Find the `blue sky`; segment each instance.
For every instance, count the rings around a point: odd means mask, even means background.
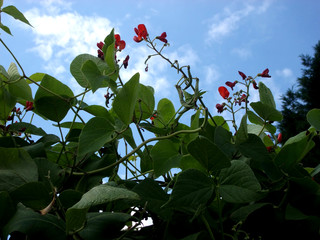
[[[231,0],[225,1],[219,0],[175,0],[150,1],[144,0],[135,0],[111,1],[93,0],[89,1],[81,0],[66,1],[60,0],[4,0],[4,6],[13,4],[24,13],[34,28],[15,21],[2,13],[2,22],[11,28],[13,37],[2,32],[1,37],[13,51],[29,76],[36,72],[44,72],[50,74],[71,87],[75,94],[80,93],[82,89],[77,84],[69,72],[70,63],[78,54],[85,53],[96,55],[96,43],[103,40],[113,27],[116,33],[120,33],[122,39],[128,44],[119,56],[120,59],[130,54],[128,70],[121,71],[122,79],[126,82],[136,71],[141,73],[141,83],[155,87],[157,101],[163,97],[170,98],[178,108],[177,95],[174,85],[179,78],[170,66],[158,58],[150,59],[148,72],[144,72],[144,61],[150,52],[143,42],[137,43],[133,41],[134,27],[141,23],[145,24],[150,35],[154,37],[166,31],[170,45],[164,52],[171,60],[177,59],[182,65],[189,64],[194,75],[200,79],[200,88],[207,91],[204,98],[212,113],[216,114],[215,104],[223,102],[216,89],[227,81],[241,80],[237,70],[253,76],[269,67],[272,78],[262,80],[273,92],[279,110],[281,107],[280,96],[295,83],[296,79],[301,76],[301,63],[299,55],[304,54],[313,55],[313,47],[320,38],[320,29],[317,25],[320,21],[320,1],[316,0],[248,1]],[[104,89],[86,99],[89,104],[104,104]],[[4,48],[0,46],[1,63],[6,69],[13,60],[6,52]],[[253,92],[251,102],[258,100],[257,92]],[[228,114],[224,112],[226,119]]]

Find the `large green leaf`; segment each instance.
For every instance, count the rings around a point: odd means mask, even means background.
[[[154,120],[154,124],[156,128],[157,127],[161,128],[166,127],[166,126],[169,122],[174,117],[175,113],[175,109],[173,104],[169,99],[165,98],[163,98],[158,102],[157,109],[157,116]]]
[[[26,206],[35,210],[39,210],[43,209],[48,206],[52,199],[52,195],[51,198],[49,192],[46,188],[45,185],[41,182],[30,182],[21,186],[16,189],[10,194],[12,198],[15,202],[20,202]]]
[[[290,171],[296,164],[300,162],[303,158],[315,145],[315,144],[310,137],[311,136],[306,135],[306,132],[302,132],[297,135],[287,140],[287,141],[281,149],[280,151],[275,158],[274,161],[280,168],[287,172],[291,172]]]
[[[14,148],[0,148],[0,154],[1,158],[0,165],[0,191],[12,191],[24,184],[30,182],[34,182],[38,180],[38,171],[37,166],[34,161],[25,150]]]
[[[83,110],[97,117],[102,117],[108,119],[110,123],[114,124],[115,121],[110,113],[105,107],[98,105],[91,105],[84,107]]]
[[[104,204],[118,200],[124,199],[127,200],[139,200],[139,195],[131,191],[124,188],[116,187],[105,184],[94,187],[94,188],[91,189],[83,195],[80,201],[75,204],[72,208],[73,209],[83,209],[102,204]]]
[[[14,6],[12,5],[8,5],[10,6],[7,6],[1,9],[2,12],[4,12],[18,20],[20,20],[20,21],[25,23],[31,26],[32,26],[22,13]]]
[[[143,120],[149,118],[152,114],[154,110],[155,105],[154,94],[153,88],[151,87],[146,86],[142,84],[139,84],[138,96],[138,100],[135,106],[135,115],[137,119]]]
[[[307,114],[307,120],[311,126],[315,127],[316,129],[316,130],[320,131],[320,109],[314,109],[310,110]]]
[[[253,172],[249,166],[245,162],[238,160],[232,160],[230,168],[222,169],[219,176],[219,192],[223,200],[228,202],[237,203],[244,203],[254,201],[260,198],[260,194],[258,193],[261,189],[260,185]]]
[[[273,180],[277,180],[282,177],[282,175],[280,171],[276,165],[274,163],[264,144],[260,138],[256,135],[252,134],[248,134],[248,140],[238,145],[237,146],[240,152],[245,156],[249,158],[250,158],[250,164],[252,168],[258,169],[266,174]]]
[[[231,218],[236,222],[243,221],[252,213],[256,210],[259,209],[264,206],[270,204],[268,203],[255,203],[253,204],[247,205],[239,208],[231,214]]]
[[[235,146],[232,142],[231,144],[232,138],[232,133],[228,131],[224,128],[221,126],[219,126],[215,128],[214,138],[214,142],[224,153],[229,159],[232,159],[232,157],[234,154],[236,150]]]
[[[115,239],[121,234],[122,234],[121,230],[129,220],[132,215],[124,213],[108,212],[101,213],[87,213],[87,222],[85,228],[78,233],[82,238],[88,240],[97,240],[101,239],[110,240]]]
[[[4,224],[8,221],[15,212],[15,205],[10,197],[9,193],[5,191],[0,191],[0,230]],[[1,238],[1,234],[0,236]]]
[[[248,135],[247,120],[247,116],[246,114],[242,117],[241,121],[240,126],[237,132],[236,133],[236,144],[241,144],[241,143],[246,141],[248,139]]]
[[[147,178],[135,186],[132,190],[133,191],[140,195],[141,200],[148,203],[147,206],[147,211],[150,211],[157,214],[163,218],[164,218],[168,217],[169,213],[166,208],[162,208],[162,204],[163,205],[168,201],[169,197],[161,187],[155,180],[148,178]]]
[[[277,110],[269,105],[261,102],[254,102],[250,104],[250,105],[259,116],[266,121],[281,121],[283,117],[281,113]]]
[[[106,74],[110,73],[110,69],[106,62],[102,61],[100,58],[93,56],[89,54],[80,54],[72,61],[70,67],[70,71],[73,76],[81,87],[86,88],[87,88],[91,87],[90,83],[84,74],[82,70],[83,64],[89,60],[95,63],[101,73],[105,73]],[[105,87],[109,86],[106,83]]]
[[[30,239],[46,239],[51,240],[62,239],[60,240],[66,239],[65,226],[64,221],[56,216],[50,214],[42,215],[26,207],[19,203],[17,211],[6,226],[5,226],[3,230],[5,238],[6,239],[9,234],[16,231],[26,234]]]
[[[188,150],[191,155],[200,162],[205,169],[210,172],[216,172],[222,169],[230,166],[230,159],[220,150],[218,146],[206,138],[201,136],[200,136],[188,144]]]
[[[169,200],[165,206],[168,207],[172,207],[177,209],[182,210],[188,213],[192,213],[196,212],[201,205],[204,207],[213,196],[215,187],[214,186],[213,180],[200,171],[195,169],[190,169],[180,173],[173,188],[172,193]]]
[[[276,105],[274,100],[273,95],[269,88],[261,81],[259,83],[259,91],[260,101],[265,104],[268,105],[273,108],[276,109]]]
[[[166,173],[172,168],[179,167],[180,160],[182,156],[179,152],[179,147],[180,145],[169,140],[164,140],[156,143],[151,150],[151,158],[153,159],[154,163],[154,173],[156,177],[158,177]]]
[[[108,80],[110,81],[114,81],[107,76],[102,74],[97,65],[97,63],[91,60],[88,60],[84,62],[80,70],[86,78],[90,85],[93,93],[99,88],[108,86]]]
[[[71,89],[66,85],[62,83],[53,77],[49,75],[45,75],[42,80],[40,86],[37,91],[35,95],[35,107],[37,112],[49,119],[53,121],[59,122],[65,117],[69,110],[71,106],[71,102],[74,95]]]
[[[129,81],[125,83],[125,84],[116,96],[113,102],[113,109],[119,118],[124,124],[129,125],[132,121],[134,111],[138,95],[139,87],[139,77],[140,77],[139,73],[136,73]]]
[[[9,86],[9,91],[12,95],[13,96],[23,100],[29,101],[33,101],[31,89],[29,85],[26,81],[25,79],[20,79],[20,80],[13,83],[9,83],[8,88]]]
[[[80,135],[79,140],[78,154],[77,159],[79,160],[83,158],[86,154],[91,153],[92,153],[99,150],[104,144],[113,139],[114,129],[114,128],[107,119],[100,117],[94,117],[87,122]]]
[[[46,135],[46,132],[41,128],[39,128],[29,123],[22,122],[12,123],[9,129],[13,131],[22,131],[23,129],[23,132],[40,136],[42,136]]]

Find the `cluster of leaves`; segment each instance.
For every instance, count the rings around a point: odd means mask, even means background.
[[[313,138],[319,137],[320,123],[320,109],[309,111],[307,117],[311,127],[291,138],[281,146],[268,137],[268,133],[275,137],[276,129],[272,122],[282,120],[282,115],[276,108],[271,91],[260,81],[259,88],[260,101],[251,103],[251,112],[246,100],[246,111],[235,135],[231,132],[225,120],[220,116],[212,116],[201,99],[204,92],[199,91],[199,80],[191,75],[190,66],[179,66],[178,61],[172,62],[161,53],[168,44],[165,33],[151,40],[145,26],[139,25],[136,31],[135,42],[147,42],[147,46],[154,50],[155,54],[146,58],[161,57],[177,70],[181,77],[176,86],[182,106],[177,110],[169,99],[161,99],[156,106],[153,88],[139,83],[139,72],[123,84],[120,75],[121,67],[116,59],[117,47],[114,30],[105,38],[100,50],[100,57],[84,54],[77,56],[70,65],[70,71],[84,92],[76,96],[70,88],[52,76],[40,72],[27,77],[19,62],[1,39],[1,42],[13,56],[22,73],[13,62],[7,70],[0,66],[0,177],[0,228],[1,238],[5,239],[10,235],[12,239],[181,239],[189,240],[204,239],[259,239],[296,238],[318,239],[320,224],[320,185],[312,179],[320,170],[319,166],[313,169],[306,169],[299,163],[314,145]],[[89,91],[94,92],[101,88],[107,88],[113,92],[105,97],[112,102],[111,108],[85,104],[85,94]],[[23,122],[27,113],[54,122],[60,135],[51,134],[29,122]],[[188,125],[180,122],[180,117],[191,109],[195,112],[192,116]],[[119,153],[119,141],[123,141],[132,148],[131,152]],[[133,177],[120,178],[119,165],[124,165]],[[74,120],[62,122],[70,111],[74,113]],[[145,139],[142,129],[154,134],[153,138]],[[152,222],[151,226],[140,227],[145,218]],[[90,114],[91,118],[87,123],[82,118],[83,114]],[[140,140],[133,135],[133,127],[140,134]],[[37,85],[34,97],[29,85]],[[163,46],[158,50],[157,41],[163,42]],[[17,111],[19,105],[24,106],[23,111]],[[67,134],[62,134],[62,128],[67,129]],[[181,169],[173,174],[172,168]]]

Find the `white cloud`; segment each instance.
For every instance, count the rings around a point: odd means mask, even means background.
[[[220,77],[220,74],[217,66],[215,65],[208,65],[210,66],[205,66],[204,70],[205,74],[205,84],[210,85],[218,81]]]
[[[242,59],[245,60],[249,58],[252,54],[251,50],[250,50],[246,48],[235,48],[231,50],[231,53],[236,55]]]
[[[288,68],[285,68],[281,70],[277,70],[276,73],[277,75],[283,77],[288,78],[293,76],[293,74],[292,70]]]
[[[254,13],[257,14],[261,14],[265,12],[269,7],[272,1],[263,1],[259,6],[255,6],[250,4],[246,4],[245,7],[239,10],[230,10],[229,8],[225,8],[223,13],[215,15],[209,26],[207,42],[215,41],[220,41],[224,37],[228,35],[234,31],[238,29],[240,24],[243,19]]]

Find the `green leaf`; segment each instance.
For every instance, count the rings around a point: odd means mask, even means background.
[[[137,96],[138,101],[135,106],[135,115],[137,119],[144,120],[148,118],[152,115],[155,106],[154,91],[152,87],[146,86],[142,84],[139,84],[138,97]]]
[[[260,209],[260,208],[270,204],[271,203],[255,203],[253,204],[247,205],[239,208],[231,214],[231,218],[236,222],[244,221],[249,215],[258,209]]]
[[[3,225],[8,221],[15,212],[15,205],[10,197],[9,193],[5,191],[0,191],[0,229],[2,229]]]
[[[228,131],[230,130],[229,126],[225,120],[222,116],[213,116],[213,119],[217,125],[217,126],[221,126]],[[211,119],[209,117],[208,122],[208,123],[215,127],[215,125]]]
[[[129,220],[132,216],[129,214],[112,212],[105,212],[101,213],[87,213],[87,222],[85,228],[78,233],[82,239],[93,240],[101,239],[110,240],[115,239],[121,234],[121,230]]]
[[[65,117],[69,110],[71,106],[71,101],[74,96],[72,90],[66,85],[62,83],[53,77],[48,75],[45,75],[42,80],[40,86],[37,91],[35,95],[35,108],[37,112],[49,119],[53,121],[59,122]],[[49,90],[50,92],[46,91]]]
[[[31,26],[32,26],[22,13],[14,6],[10,5],[10,6],[5,7],[1,9],[1,11],[6,13],[14,18]]]
[[[84,194],[80,192],[72,189],[67,189],[60,193],[59,198],[59,200],[62,205],[65,209],[71,208],[74,205],[80,200],[82,196]]]
[[[10,94],[18,99],[29,101],[33,101],[32,92],[30,87],[28,83],[24,79],[20,79],[19,81],[13,83],[9,83],[9,86],[8,84]]]
[[[29,182],[34,182],[38,180],[38,171],[37,166],[33,160],[25,150],[14,148],[0,148],[0,154],[1,158],[0,165],[0,191],[8,191],[10,192],[22,185]]]
[[[167,209],[161,207],[169,200],[169,195],[165,193],[165,192],[154,179],[147,178],[135,186],[132,190],[138,194],[143,202],[143,206],[146,202],[148,202],[147,207],[147,211],[150,211],[157,214],[163,218],[167,218],[169,214],[168,209]]]
[[[232,137],[232,133],[228,131],[224,128],[221,126],[219,126],[215,128],[214,138],[214,142],[225,155],[231,160],[236,150],[235,145],[231,143]]]
[[[294,207],[290,204],[288,204],[286,208],[285,217],[286,220],[301,220],[306,219],[310,216],[308,216],[303,213],[298,209]]]
[[[249,158],[250,158],[250,166],[253,168],[258,169],[262,171],[268,175],[272,180],[277,180],[282,177],[282,174],[279,169],[274,163],[264,144],[260,138],[256,135],[252,134],[248,134],[248,139],[244,142],[237,146],[240,152],[245,156]]]
[[[181,158],[179,168],[183,170],[183,171],[189,169],[197,169],[201,171],[206,172],[206,170],[198,160],[197,160],[192,156],[188,154],[189,155],[185,155]]]
[[[22,122],[12,123],[9,129],[13,131],[19,131],[23,130],[23,132],[30,134],[41,136],[47,135],[46,134],[46,132],[41,128],[39,128],[29,123]]]
[[[70,67],[70,71],[73,76],[81,87],[85,88],[89,88],[91,87],[90,83],[86,77],[83,73],[81,69],[82,69],[83,64],[89,60],[95,63],[101,73],[107,74],[110,73],[110,69],[106,62],[101,60],[100,58],[87,54],[80,54],[72,61]],[[108,87],[107,83],[106,82],[104,87]],[[104,85],[100,86],[103,87],[103,86]]]
[[[251,123],[263,126],[265,122],[258,116],[253,112],[249,110],[248,109],[247,114],[248,118]]]
[[[10,82],[15,81],[19,79],[21,77],[17,67],[15,63],[12,62],[12,64],[11,62],[7,72],[9,76],[8,81]]]
[[[113,102],[113,109],[119,118],[125,125],[129,125],[132,121],[134,111],[138,95],[139,87],[139,80],[140,74],[136,73],[129,81],[125,83],[125,84],[116,96]]]
[[[98,89],[102,87],[106,87],[106,83],[105,82],[109,79],[110,81],[109,77],[102,74],[97,65],[96,62],[95,62],[91,60],[88,60],[84,62],[80,70],[86,78],[90,85],[93,93]]]
[[[6,121],[8,117],[16,103],[16,98],[10,94],[7,88],[8,87],[0,87],[0,121]]]
[[[31,84],[35,82],[41,82],[42,80],[46,75],[45,73],[34,73],[36,74],[32,74],[29,78],[31,78],[26,80],[26,82],[29,84]],[[29,79],[33,80],[34,81],[29,81],[31,80]]]
[[[97,117],[101,117],[105,118],[112,124],[116,123],[115,122],[112,115],[110,113],[105,107],[98,105],[91,105],[83,108],[83,110]]]
[[[175,113],[175,109],[173,104],[169,99],[165,98],[163,98],[158,102],[157,109],[157,116],[154,120],[154,124],[156,128],[157,127],[161,128],[166,127],[170,120],[174,117]]]
[[[230,161],[228,157],[220,150],[218,146],[206,138],[201,136],[189,143],[187,147],[190,154],[201,163],[204,168],[209,172],[216,172],[222,169],[230,166]]]
[[[139,195],[131,191],[124,188],[116,187],[105,184],[102,184],[91,189],[83,195],[80,201],[75,204],[72,208],[73,209],[81,209],[90,208],[90,207],[108,203],[111,202],[123,199],[128,200],[140,200]]]
[[[192,213],[196,212],[200,205],[206,205],[210,199],[212,199],[214,192],[214,185],[213,180],[200,171],[195,169],[190,169],[180,173],[174,186],[169,200],[164,207],[172,207],[177,209],[182,210],[188,213]]]
[[[179,154],[179,149],[180,145],[171,141],[172,140],[163,140],[156,143],[151,150],[151,158],[153,159],[154,163],[154,173],[156,177],[158,177],[166,173],[172,168],[179,167],[181,157],[182,157],[180,153]]]
[[[6,226],[5,226],[3,230],[5,238],[6,239],[9,234],[16,231],[26,234],[31,239],[46,239],[51,240],[62,239],[60,240],[66,239],[65,228],[65,224],[62,219],[50,214],[43,215],[43,216],[36,212],[26,207],[19,203],[17,211]]]
[[[320,131],[320,109],[314,109],[310,110],[307,114],[307,120],[311,126],[315,127],[317,131]]]
[[[247,116],[246,114],[242,117],[241,121],[240,126],[236,134],[236,144],[242,144],[240,143],[245,142],[248,138],[247,120]]]
[[[315,144],[310,137],[311,136],[306,135],[306,132],[302,132],[297,135],[288,139],[275,158],[274,161],[278,166],[286,172],[290,172],[291,169],[302,160],[305,155],[315,146]]]
[[[4,31],[10,35],[12,35],[11,31],[10,31],[9,27],[8,27],[4,25],[0,22],[0,28]]]
[[[67,234],[71,235],[76,232],[80,231],[85,225],[87,210],[88,210],[87,208],[81,209],[79,209],[69,208],[66,213],[66,230]]]
[[[245,162],[238,160],[232,160],[230,168],[222,169],[219,176],[220,187],[219,188],[219,192],[221,195],[223,200],[228,202],[235,203],[244,203],[254,201],[260,198],[260,194],[258,193],[261,189],[260,185],[253,172],[249,166]]]
[[[80,160],[88,153],[92,153],[99,150],[104,144],[112,140],[113,138],[114,131],[114,127],[111,125],[107,119],[99,117],[94,117],[87,122],[80,135],[79,140],[78,154],[77,159]]]
[[[281,121],[283,117],[281,112],[270,106],[261,102],[254,102],[250,104],[250,105],[259,116],[266,121]]]
[[[260,101],[264,104],[265,104],[275,109],[276,109],[276,105],[271,91],[270,90],[264,83],[260,81],[259,84],[259,91]]]
[[[46,188],[45,185],[41,182],[29,182],[19,187],[12,192],[10,194],[12,198],[15,202],[20,202],[27,207],[31,208],[35,210],[39,210],[43,209],[48,206],[52,199],[52,195],[51,198],[49,192]]]

